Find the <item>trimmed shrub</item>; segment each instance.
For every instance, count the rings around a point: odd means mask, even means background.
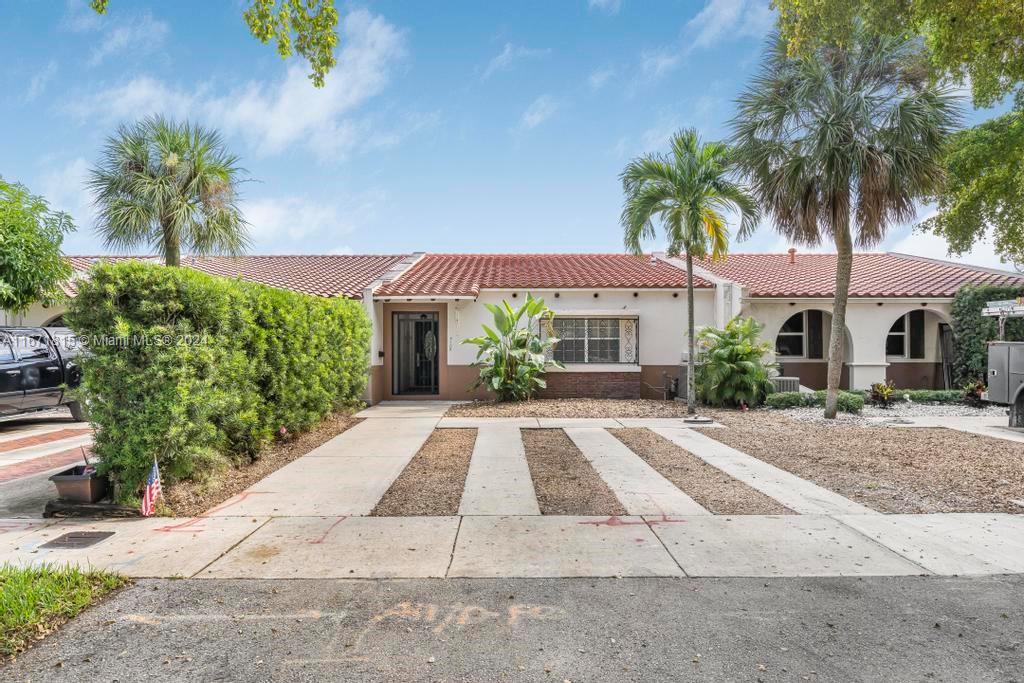
[[[798,392],[779,392],[768,395],[765,402],[768,407],[775,409],[782,409],[798,407],[824,407],[826,392],[822,390],[809,394]],[[854,392],[840,391],[837,404],[839,412],[859,413],[864,405],[864,394]]]
[[[931,403],[954,404],[963,402],[964,394],[963,390],[934,390],[912,389],[894,389],[893,402],[905,401],[908,396],[911,402],[922,403]]]
[[[171,268],[138,262],[98,263],[82,281],[65,319],[90,349],[83,359],[84,381],[79,391],[97,428],[94,450],[101,460],[98,469],[113,478],[120,502],[134,502],[155,457],[166,483],[186,479],[203,480],[234,461],[250,461],[281,428],[293,433],[307,430],[336,408],[357,401],[365,388],[369,359],[370,323],[360,303],[342,299],[324,299],[245,282],[215,277],[186,268]]]
[[[987,373],[987,342],[999,339],[997,318],[981,316],[981,312],[988,301],[1013,299],[1024,295],[1024,287],[1011,287],[987,285],[967,285],[959,289],[954,297],[952,305],[952,327],[955,337],[956,354],[954,368],[957,385],[963,386],[984,379]],[[1009,319],[1006,324],[1006,341],[1024,341],[1024,319]]]

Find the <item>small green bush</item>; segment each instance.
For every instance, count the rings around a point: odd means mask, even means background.
[[[798,407],[824,407],[826,391],[822,390],[809,394],[798,392],[781,392],[770,394],[766,400],[766,406],[775,409],[782,409]],[[837,404],[839,412],[854,413],[859,413],[864,405],[864,397],[862,393],[840,391]]]
[[[324,299],[234,280],[219,278],[186,268],[171,268],[136,262],[96,265],[82,281],[65,319],[90,348],[83,360],[84,378],[80,393],[97,428],[94,450],[101,460],[98,468],[116,482],[120,502],[134,501],[155,457],[166,483],[184,479],[204,479],[235,461],[252,459],[278,429],[301,433],[339,406],[358,400],[364,388],[368,370],[370,323],[360,303],[342,299]]]
[[[698,396],[701,400],[712,405],[747,406],[754,407],[760,404],[774,389],[771,378],[776,365],[764,363],[763,358],[772,347],[770,343],[759,341],[758,337],[763,328],[753,317],[743,318],[738,316],[728,321],[724,329],[709,327],[702,329],[697,336],[700,347],[700,357],[695,378]]]
[[[895,389],[892,400],[895,402],[905,401],[908,397],[912,402],[919,403],[931,403],[954,404],[963,402],[963,391],[959,390],[936,390],[914,389]]]

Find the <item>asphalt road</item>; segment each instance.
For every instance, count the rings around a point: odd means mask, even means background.
[[[1024,681],[1024,577],[952,578],[907,577],[868,579],[626,579],[346,581],[141,581],[92,609],[0,671],[0,679],[15,681],[169,680],[182,681],[593,681]]]

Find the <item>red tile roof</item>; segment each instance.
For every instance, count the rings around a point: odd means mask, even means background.
[[[182,257],[182,265],[217,276],[234,277],[275,287],[323,297],[342,296],[357,299],[361,298],[363,289],[407,257],[403,255],[250,255],[238,257],[218,256]],[[112,261],[129,259],[152,260],[159,263],[159,258],[147,256],[68,256],[76,272],[86,271],[97,260]],[[70,295],[74,295],[73,281],[68,287]]]
[[[854,253],[850,291],[852,297],[951,297],[964,284],[1024,285],[1024,276],[930,259],[894,253],[862,253]],[[835,287],[836,253],[801,253],[797,252],[792,264],[788,253],[732,253],[723,261],[716,262],[702,261],[699,266],[717,276],[738,282],[748,289],[751,296],[768,297],[833,297]]]
[[[459,296],[476,297],[482,289],[621,289],[684,288],[686,284],[685,271],[652,257],[621,254],[426,254],[396,280],[382,285],[374,292],[377,297],[402,296]],[[695,286],[705,288],[713,286],[708,282],[695,276]]]

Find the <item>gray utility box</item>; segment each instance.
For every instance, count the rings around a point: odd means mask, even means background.
[[[988,342],[988,371],[986,400],[996,403],[1005,404],[1013,404],[1018,397],[1018,393],[1024,383],[1024,342]]]

